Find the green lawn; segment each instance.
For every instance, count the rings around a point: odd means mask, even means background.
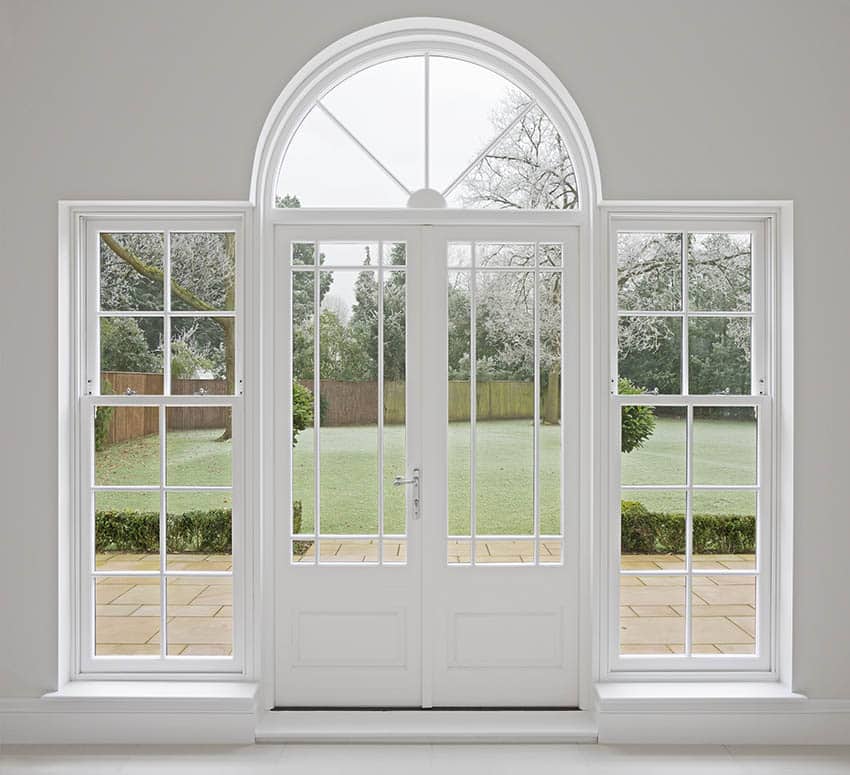
[[[686,429],[684,419],[658,416],[654,433],[642,447],[622,456],[621,470],[624,500],[638,500],[651,511],[684,513],[684,493],[667,490],[637,491],[628,489],[628,485],[680,485],[686,482]],[[697,418],[694,422],[693,475],[694,485],[748,485],[756,483],[756,423],[747,421]],[[754,494],[745,491],[713,490],[695,492],[693,508],[694,513],[754,515]]]
[[[167,484],[202,487],[209,486],[230,485],[232,480],[231,465],[232,441],[217,441],[222,432],[221,428],[189,431],[168,431],[166,440]],[[95,482],[100,485],[159,485],[160,479],[159,435],[153,434],[111,445],[95,455]],[[232,501],[228,492],[200,491],[169,494],[168,511],[173,513],[229,507]],[[96,508],[101,509],[128,509],[150,511],[159,510],[158,493],[103,492],[98,494]]]
[[[526,534],[533,531],[532,488],[532,424],[525,420],[480,422],[477,435],[478,533],[503,534]],[[373,532],[377,530],[377,435],[375,427],[340,427],[321,430],[321,465],[322,531],[326,533]],[[623,498],[641,501],[649,510],[684,512],[683,494],[662,490],[636,492],[626,486],[641,484],[671,485],[685,483],[685,422],[660,416],[654,434],[642,448],[622,457]],[[755,478],[755,424],[724,420],[696,420],[694,435],[694,475],[696,484],[752,484]],[[219,430],[169,432],[167,443],[167,475],[169,484],[198,486],[230,484],[231,443],[217,441]],[[112,445],[96,455],[97,484],[159,484],[158,437],[154,435]],[[465,534],[469,528],[469,426],[464,423],[449,424],[449,518],[451,534]],[[545,533],[557,532],[560,508],[559,427],[542,425],[540,459],[541,530]],[[403,532],[403,492],[391,486],[392,477],[405,471],[402,427],[388,426],[384,437],[385,531]],[[293,496],[303,504],[303,532],[313,530],[313,434],[301,433],[294,453]],[[698,513],[753,514],[753,497],[749,492],[721,491],[697,494],[693,508]],[[171,494],[168,509],[172,512],[230,506],[229,494],[218,492]],[[158,509],[157,494],[106,492],[98,495],[97,508]]]
[[[478,455],[476,478],[478,487],[477,514],[478,533],[490,534],[525,534],[533,532],[532,438],[534,428],[529,420],[480,422],[477,435]],[[324,533],[377,531],[377,477],[376,430],[372,427],[324,428],[321,433],[321,524]],[[469,425],[452,422],[449,426],[449,521],[451,534],[469,533]],[[541,528],[544,533],[558,533],[560,508],[559,459],[559,428],[544,425],[541,429]],[[385,532],[403,532],[403,493],[390,485],[394,476],[405,473],[403,454],[403,431],[401,426],[388,426],[385,430],[384,448]],[[295,448],[293,471],[293,497],[303,504],[303,532],[313,530],[314,508],[313,470],[314,450],[312,434],[302,433]]]

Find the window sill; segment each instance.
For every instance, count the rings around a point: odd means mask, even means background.
[[[601,713],[645,712],[652,713],[676,711],[687,712],[725,712],[798,711],[808,703],[806,696],[792,691],[784,684],[777,682],[671,682],[613,682],[596,684],[597,710]]]
[[[55,692],[46,693],[42,698],[45,703],[59,707],[63,710],[97,711],[149,710],[212,711],[222,713],[256,713],[257,684],[248,682],[174,681],[81,681],[69,682]]]

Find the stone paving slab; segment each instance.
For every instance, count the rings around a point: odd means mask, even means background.
[[[711,555],[694,558],[703,570],[719,570],[719,574],[695,575],[692,579],[693,653],[753,653],[755,638],[755,588],[753,576],[722,576],[722,570],[754,568],[753,555]],[[685,577],[646,574],[621,576],[620,622],[622,654],[682,653],[684,645]],[[232,653],[232,577],[184,577],[169,578],[167,588],[169,640],[168,653],[186,655],[224,655]],[[112,575],[98,578],[96,586],[96,654],[160,654],[160,577],[132,577]],[[476,560],[481,563],[533,563],[535,542],[528,540],[485,541],[477,543]],[[322,562],[377,563],[378,556],[377,540],[322,541],[321,552]],[[159,555],[105,553],[96,557],[98,570],[138,569],[159,570]],[[170,554],[169,568],[191,570],[228,570],[233,567],[230,555]],[[623,558],[623,569],[652,571],[684,568],[682,555],[631,555]],[[387,539],[384,544],[384,562],[406,562],[407,542],[402,539]],[[471,544],[466,541],[452,541],[448,548],[448,562],[470,563]],[[560,541],[540,542],[541,563],[560,561]],[[305,540],[293,559],[302,562],[315,562],[315,543]]]
[[[169,578],[166,585],[168,639],[167,654],[172,655],[218,656],[232,654],[232,578],[228,576],[183,576]],[[160,599],[161,585],[159,576],[141,577],[107,576],[97,578],[96,591],[95,652],[97,656],[118,655],[160,655]],[[205,571],[218,570],[232,567],[232,559],[227,555],[200,555],[179,555],[181,568]],[[98,557],[98,568],[105,570],[114,570],[145,555],[111,555],[105,554]]]

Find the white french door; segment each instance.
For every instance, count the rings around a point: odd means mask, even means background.
[[[280,707],[569,707],[578,705],[577,438],[576,316],[578,231],[576,227],[281,226],[275,226],[275,368],[276,572],[275,605],[276,705]]]

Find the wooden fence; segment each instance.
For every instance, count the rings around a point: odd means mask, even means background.
[[[320,397],[323,407],[323,426],[328,427],[377,424],[378,412],[377,382],[349,382],[322,380]],[[476,397],[476,414],[479,421],[507,419],[532,419],[534,412],[534,386],[532,382],[506,381],[477,382]],[[107,442],[114,443],[158,432],[158,411],[156,407],[119,407],[113,412]],[[167,428],[173,430],[187,430],[225,428],[228,407],[196,407],[169,407],[167,411]],[[163,375],[132,372],[102,372],[102,378],[110,383],[112,395],[124,394],[129,389],[140,395],[162,395]],[[470,384],[466,381],[449,381],[448,386],[449,422],[469,421],[470,416]],[[384,423],[399,424],[405,420],[405,382],[386,382],[384,389]],[[190,380],[177,379],[172,381],[172,395],[194,395],[203,390],[209,395],[222,395],[226,393],[226,381],[212,379]],[[551,376],[541,402],[540,416],[550,424],[560,420],[557,377]],[[307,380],[301,383],[312,391],[314,382]]]
[[[378,415],[378,391],[376,382],[344,382],[322,379],[320,397],[323,408],[323,425],[327,427],[376,424]],[[507,381],[477,382],[476,391],[476,414],[479,421],[503,419],[532,419],[534,414],[534,386],[532,382]],[[397,425],[405,420],[405,382],[386,382],[384,389],[384,423]],[[470,417],[470,384],[466,381],[449,381],[448,386],[449,422],[468,421]],[[558,422],[560,418],[558,379],[553,376],[541,402],[541,417],[548,422]],[[302,384],[313,392],[313,380],[304,380]]]
[[[107,438],[107,443],[119,442],[158,432],[158,409],[154,407],[128,407],[114,408]],[[229,408],[220,406],[196,407],[169,407],[166,411],[167,428],[173,430],[224,429]],[[102,372],[102,379],[109,382],[111,394],[118,395],[127,393],[128,388],[138,395],[163,395],[163,374],[133,372]],[[176,379],[172,381],[172,395],[194,395],[203,390],[210,395],[222,395],[226,393],[226,384],[225,380],[207,379],[194,380]]]

